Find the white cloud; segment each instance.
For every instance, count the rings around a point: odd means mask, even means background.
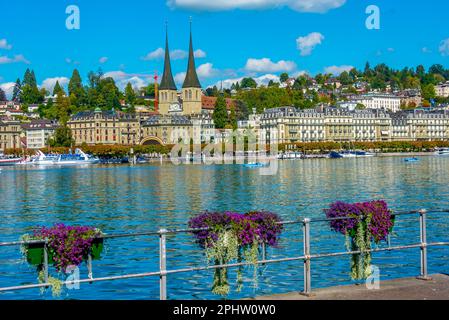
[[[102,57],[99,59],[99,63],[102,64],[106,63],[107,62],[109,58],[107,57]]]
[[[0,88],[4,91],[8,99],[11,99],[15,85],[15,83],[13,82],[10,82],[6,83],[0,84]]]
[[[40,87],[43,88],[47,89],[50,93],[52,93],[55,85],[56,85],[56,82],[59,82],[60,86],[63,87],[69,84],[70,79],[66,77],[54,77],[52,78],[48,78],[43,81]]]
[[[215,0],[211,1],[199,0],[167,0],[167,4],[170,8],[175,9],[177,8],[204,11],[217,11],[239,9],[247,10],[256,9],[270,9],[284,7],[288,7],[296,11],[303,12],[308,12],[323,13],[342,6],[345,4],[346,0],[236,0],[232,1],[228,0]]]
[[[245,66],[245,70],[251,72],[263,73],[284,72],[288,72],[293,71],[296,67],[295,62],[282,60],[277,62],[273,62],[267,58],[257,59],[249,58]]]
[[[280,82],[279,76],[272,74],[266,74],[259,77],[253,79],[257,82],[258,85],[263,85],[267,86],[270,81],[276,82]]]
[[[258,85],[262,85],[267,86],[268,84],[271,80],[274,82],[278,82],[280,81],[279,76],[272,74],[266,74],[258,77],[253,78],[256,82]],[[234,83],[240,82],[242,81],[244,77],[239,77],[241,78],[224,79],[226,80],[219,81],[209,87],[217,86],[217,88],[221,88],[222,85],[224,89],[229,89],[232,85]]]
[[[213,68],[213,64],[211,63],[207,63],[200,65],[197,69],[197,73],[200,78],[208,78],[217,76],[219,72],[218,70]]]
[[[423,47],[421,51],[426,54],[429,53],[433,52],[427,47]]]
[[[127,73],[123,71],[111,71],[107,72],[103,75],[103,79],[109,77],[113,78],[116,84],[119,89],[123,90],[129,82],[135,89],[140,89],[140,88],[148,85],[152,79],[152,75],[146,74],[135,74]]]
[[[0,56],[0,64],[4,64],[17,63],[21,62],[26,64],[30,64],[30,62],[21,54],[17,55],[16,55],[12,58],[11,58],[7,56]]]
[[[449,38],[442,41],[441,42],[439,48],[439,52],[440,52],[442,56],[449,56]]]
[[[194,52],[194,57],[197,58],[205,58],[207,56],[206,52],[202,51],[204,50],[199,49]]]
[[[311,55],[312,52],[314,48],[318,45],[322,43],[322,42],[325,38],[321,33],[317,32],[312,32],[306,36],[300,37],[298,37],[296,41],[298,50],[300,50],[300,55],[302,56],[306,56]]]
[[[188,57],[188,52],[183,50],[177,49],[170,52],[170,56],[172,60],[180,60],[184,59]]]
[[[186,72],[181,72],[177,74],[174,77],[174,81],[178,84],[182,84],[184,81],[186,76]]]
[[[8,50],[12,49],[12,45],[8,43],[6,39],[0,39],[0,49],[4,49]]]
[[[145,56],[141,58],[141,59],[145,61],[154,60],[160,59],[164,57],[165,50],[163,48],[159,48],[149,53]]]
[[[68,65],[69,64],[79,65],[80,63],[79,61],[75,61],[70,58],[66,58],[65,61]]]
[[[353,66],[347,65],[336,66],[334,65],[335,66],[330,66],[325,68],[324,71],[325,73],[332,74],[336,76],[339,76],[342,72],[346,71],[348,72],[354,68]]]
[[[390,52],[395,52],[395,49],[393,48],[388,48],[387,51]]]
[[[309,72],[304,70],[299,70],[301,71],[297,71],[291,75],[291,77],[296,78],[300,77],[301,76],[309,74]]]
[[[211,78],[219,76],[221,72],[217,69],[213,68],[213,64],[211,63],[207,63],[200,65],[196,70],[199,78]],[[182,84],[184,81],[186,76],[186,72],[179,72],[181,73],[177,73],[174,77],[175,82],[178,84]]]
[[[145,56],[140,59],[145,60],[143,61],[156,60],[163,59],[165,55],[165,51],[163,48],[159,48],[149,53]],[[188,56],[188,52],[184,50],[179,49],[175,49],[170,52],[170,58],[173,60],[179,60],[186,59]],[[199,49],[194,52],[195,59],[196,58],[202,58],[206,57],[206,52],[200,49]]]

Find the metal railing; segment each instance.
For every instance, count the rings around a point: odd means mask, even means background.
[[[315,259],[331,257],[336,257],[355,254],[402,250],[420,248],[420,274],[418,278],[424,280],[430,279],[428,275],[427,258],[427,248],[435,246],[449,246],[449,242],[439,242],[427,243],[427,225],[426,221],[428,212],[423,209],[418,211],[412,211],[396,213],[393,216],[415,215],[419,215],[420,237],[420,243],[397,246],[391,246],[390,238],[388,236],[388,247],[384,248],[375,248],[363,251],[346,251],[330,253],[316,254],[311,254],[311,241],[310,232],[312,223],[329,222],[336,220],[351,219],[346,217],[326,219],[312,219],[306,218],[295,221],[282,222],[281,225],[302,225],[303,235],[303,256],[298,256],[273,259],[266,259],[265,254],[265,250],[262,250],[262,259],[257,261],[256,264],[267,264],[297,261],[304,261],[304,288],[302,294],[310,296],[312,292],[311,261]],[[159,277],[160,295],[160,300],[167,300],[167,276],[173,274],[201,271],[223,268],[229,268],[250,265],[254,263],[244,262],[196,267],[183,268],[171,270],[167,270],[167,235],[183,233],[189,233],[207,230],[207,228],[203,229],[181,229],[173,230],[161,229],[157,232],[149,232],[107,235],[102,236],[103,239],[111,239],[148,236],[159,236],[159,271],[94,278],[93,274],[92,257],[90,253],[87,260],[88,278],[62,282],[63,285],[69,285],[129,279],[152,277]],[[49,272],[49,268],[47,244],[47,240],[38,240],[36,241],[26,241],[6,242],[0,243],[0,247],[13,246],[18,246],[30,244],[44,244],[44,261],[43,265],[44,279],[44,283],[5,287],[0,288],[0,292],[13,291],[37,288],[46,288],[53,285],[48,282]],[[449,210],[432,210],[431,213],[449,213]]]

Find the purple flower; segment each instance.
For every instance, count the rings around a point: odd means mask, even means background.
[[[58,271],[65,270],[70,265],[78,266],[88,254],[94,239],[102,234],[93,227],[81,226],[67,226],[63,224],[55,224],[52,228],[43,227],[33,233],[33,238],[38,239],[47,239],[49,249],[53,254],[53,260]]]
[[[350,204],[349,203],[337,202],[332,204],[329,209],[324,210],[328,219],[332,219],[329,224],[334,231],[344,234],[349,234],[352,238],[356,234],[358,225],[362,220],[369,221],[368,228],[372,238],[377,243],[386,240],[394,225],[394,217],[386,202],[382,200],[378,201]]]
[[[189,223],[189,227],[193,229],[207,229],[205,230],[196,230],[192,232],[201,246],[204,247],[212,246],[218,240],[219,234],[225,230],[231,230],[236,234],[241,246],[252,245],[256,240],[260,243],[264,243],[270,246],[276,246],[279,236],[283,229],[280,218],[276,214],[268,212],[251,212],[244,214],[233,212],[205,212],[190,219]]]

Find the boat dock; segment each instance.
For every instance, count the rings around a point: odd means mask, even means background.
[[[293,292],[285,294],[280,294],[253,298],[250,300],[449,300],[449,275],[445,274],[436,274],[430,276],[430,280],[423,280],[416,278],[407,278],[394,280],[380,281],[380,289],[367,289],[365,285],[349,285],[318,289],[314,290],[312,295],[307,296],[299,292]]]

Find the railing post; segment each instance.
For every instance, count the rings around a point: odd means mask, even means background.
[[[303,221],[304,251],[304,290],[303,294],[307,296],[311,296],[311,272],[310,249],[310,219],[306,217]]]
[[[47,240],[45,240],[44,249],[44,282],[47,283],[48,283],[49,273],[48,253],[48,249]]]
[[[88,274],[88,278],[92,280],[93,278],[92,261],[92,255],[91,251],[89,251],[88,256],[87,264]],[[91,282],[90,282],[91,284],[93,283]]]
[[[265,242],[262,242],[262,261],[265,261],[266,259],[266,246]],[[264,265],[266,264],[261,264]]]
[[[166,236],[167,230],[162,228],[159,232],[160,242],[160,250],[159,254],[160,260],[160,300],[167,300],[167,292],[166,259]]]
[[[427,210],[423,209],[419,211],[420,217],[420,229],[421,251],[421,273],[419,277],[417,278],[424,280],[430,280],[432,279],[428,276],[427,255],[427,235],[426,233],[427,229],[426,222]]]

